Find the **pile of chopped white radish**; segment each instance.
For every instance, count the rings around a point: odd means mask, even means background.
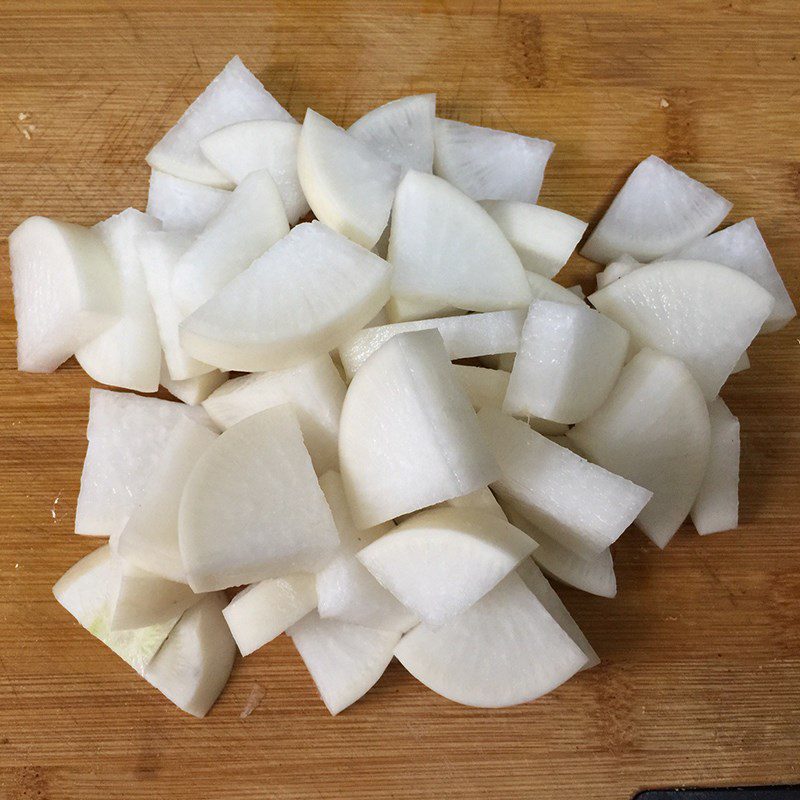
[[[780,329],[796,311],[752,218],[715,233],[732,203],[653,155],[639,164],[583,246],[582,255],[604,266],[588,299],[553,282],[586,232],[587,222],[536,204],[552,142],[437,118],[435,95],[408,96],[372,110],[345,130],[309,108],[300,125],[235,57],[148,154],[151,174],[147,213],[129,208],[89,229],[36,216],[25,221],[9,237],[21,371],[51,372],[73,354],[92,379],[145,394],[163,387],[183,403],[93,388],[75,533],[110,539],[71,568],[53,588],[59,604],[181,709],[203,717],[221,694],[235,662],[286,632],[293,640],[331,714],[342,711],[372,688],[394,656],[425,686],[457,703],[492,708],[531,701],[600,661],[545,576],[604,598],[617,594],[611,547],[632,523],[663,548],[689,515],[701,535],[737,527],[739,424],[718,394],[729,375],[749,366],[746,350],[757,334]]]

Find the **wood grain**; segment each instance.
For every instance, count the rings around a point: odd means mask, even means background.
[[[564,798],[622,800],[642,787],[799,781],[800,762],[800,325],[761,339],[751,349],[752,369],[732,379],[723,394],[743,424],[741,530],[701,539],[687,528],[661,553],[633,530],[615,548],[620,594],[613,602],[565,590],[562,595],[605,662],[536,704],[500,711],[463,709],[428,692],[394,663],[369,696],[336,719],[329,717],[286,637],[238,664],[226,693],[205,721],[182,715],[71,620],[50,595],[53,582],[97,542],[71,534],[83,452],[90,381],[72,361],[50,377],[16,373],[6,236],[25,216],[40,213],[88,224],[129,205],[144,206],[147,182],[146,151],[233,53],[239,53],[296,117],[309,105],[346,124],[374,105],[409,92],[438,91],[441,114],[556,140],[541,202],[595,221],[634,163],[653,151],[688,169],[734,202],[733,221],[755,214],[795,300],[800,292],[800,61],[800,21],[795,0],[596,0],[590,4],[563,0],[402,0],[298,2],[5,0],[0,5],[0,208],[2,315],[0,322],[0,501],[0,797],[77,799],[140,798]],[[576,256],[560,279],[589,286],[594,267]],[[267,692],[250,718],[239,716],[255,683]]]

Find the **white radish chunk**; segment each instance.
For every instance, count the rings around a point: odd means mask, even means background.
[[[708,187],[675,168],[656,156],[649,156],[635,168],[588,239],[581,252],[586,259],[607,265],[625,253],[640,261],[648,262],[708,234],[715,229],[731,210],[732,204]]]
[[[603,406],[591,417],[572,428],[567,435],[594,462],[652,491],[654,496],[637,518],[637,525],[659,548],[665,546],[686,518],[698,494],[709,458],[710,435],[709,416],[702,392],[686,366],[674,357],[646,349],[641,351],[625,366],[616,385]]]
[[[585,301],[586,296],[580,284],[577,284],[566,288],[566,289],[577,297],[582,301]]]
[[[190,233],[199,233],[214,216],[219,212],[230,196],[231,192],[173,176],[157,170],[151,170],[146,213],[162,222],[162,230],[169,231],[181,230]]]
[[[338,537],[332,516],[313,470],[296,417],[288,404],[263,411],[244,420],[221,434],[200,456],[184,487],[179,514],[179,545],[189,584],[196,591],[207,591],[255,582],[296,572],[314,572],[327,564],[338,545]]]
[[[501,408],[508,389],[510,374],[502,370],[454,364],[453,367],[458,381],[467,395],[475,411],[479,411],[484,407]]]
[[[375,246],[388,223],[396,188],[400,177],[400,168],[378,157],[371,148],[329,120],[308,108],[303,124],[298,147],[297,166],[300,183],[306,198],[316,217],[331,228],[367,249]]]
[[[461,509],[473,509],[496,517],[505,521],[505,515],[494,495],[488,487],[484,487],[466,495],[449,499],[445,504],[454,508]]]
[[[195,358],[225,370],[266,371],[286,368],[315,358],[336,348],[363,327],[388,302],[390,269],[385,261],[318,222],[299,224],[210,300],[181,324],[181,344]]]
[[[604,270],[600,271],[596,276],[596,284],[598,290],[604,288],[618,279],[628,274],[634,270],[645,265],[625,254],[606,266]]]
[[[447,306],[442,306],[441,303],[422,300],[412,298],[392,297],[387,305],[387,318],[386,323],[392,323],[430,319],[465,314],[465,311]],[[388,239],[387,242],[387,250],[386,257],[388,257]]]
[[[115,323],[122,311],[118,276],[108,252],[96,230],[89,230],[80,226],[36,216],[28,218],[9,235],[10,260],[17,331],[17,361],[19,370],[27,372],[52,372],[78,349]]]
[[[488,484],[500,475],[483,437],[469,401],[457,382],[441,338],[436,331],[418,331],[393,337],[367,360],[353,379],[346,395],[340,422],[339,455],[341,473],[353,518],[358,527],[367,528],[416,510],[471,492]]]
[[[160,384],[178,400],[191,406],[196,406],[202,403],[213,392],[228,380],[228,374],[215,369],[205,374],[182,380],[175,380],[171,378],[166,362],[162,362]]]
[[[575,305],[585,305],[582,299],[570,290],[535,272],[527,271],[526,276],[530,287],[533,300],[545,300],[570,304]]]
[[[751,367],[751,363],[748,355],[746,350],[740,357],[734,366],[732,370],[731,374],[736,374],[740,372],[745,371]]]

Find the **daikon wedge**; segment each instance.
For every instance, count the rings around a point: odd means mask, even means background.
[[[609,264],[600,272],[596,276],[597,290],[602,289],[616,280],[628,274],[639,267],[644,265],[626,254],[620,256]]]
[[[535,272],[527,271],[526,275],[531,291],[533,300],[545,300],[576,305],[584,305],[583,300],[570,290]]]
[[[460,315],[467,312],[448,306],[444,306],[440,303],[410,298],[392,297],[386,307],[387,311],[387,318],[386,323],[390,323],[413,321]],[[388,239],[387,242],[387,250],[386,257],[388,257]]]
[[[219,212],[230,196],[229,191],[186,180],[154,169],[151,171],[146,213],[160,221],[164,231],[184,231],[188,233],[198,233]]]
[[[468,494],[449,499],[445,504],[454,508],[461,509],[474,509],[483,513],[505,520],[505,515],[491,490],[487,487],[484,487]]]
[[[479,411],[484,407],[501,408],[508,389],[510,374],[502,370],[454,364],[453,369],[460,384],[466,393],[475,411]]]
[[[213,392],[228,380],[228,374],[215,369],[205,374],[182,380],[175,380],[171,378],[165,361],[161,367],[160,384],[178,400],[191,406],[199,405]]]

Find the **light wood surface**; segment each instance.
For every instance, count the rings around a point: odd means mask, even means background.
[[[609,601],[566,590],[561,593],[604,661],[536,704],[498,711],[464,709],[430,693],[394,663],[369,696],[337,718],[329,717],[291,644],[285,637],[236,665],[230,685],[205,721],[185,717],[71,620],[50,595],[55,579],[98,542],[72,535],[91,382],[72,361],[52,376],[16,373],[6,235],[34,212],[87,224],[146,199],[146,151],[231,56],[237,52],[296,117],[308,106],[347,124],[371,107],[406,93],[437,91],[441,115],[551,138],[558,143],[547,172],[541,202],[595,221],[632,166],[652,151],[685,168],[735,202],[731,222],[755,215],[796,300],[800,292],[800,18],[795,0],[597,0],[592,3],[551,0],[242,2],[3,0],[0,6],[0,212],[2,303],[0,393],[0,798],[18,799],[251,798],[552,798],[620,800],[647,786],[800,782],[800,325],[761,339],[751,348],[752,369],[733,378],[722,394],[743,423],[741,530],[702,538],[687,528],[661,553],[634,529],[615,548],[620,595]],[[590,286],[594,267],[576,256],[558,280]],[[255,683],[266,693],[251,717],[239,716]]]

